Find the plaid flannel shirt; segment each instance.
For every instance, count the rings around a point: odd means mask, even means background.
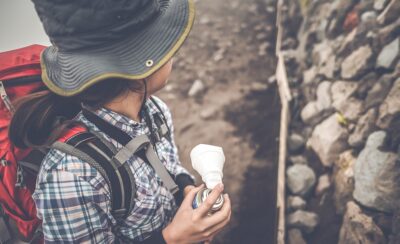
[[[44,159],[39,173],[33,198],[37,207],[38,216],[43,222],[43,230],[46,243],[67,243],[71,242],[78,243],[114,243],[115,235],[137,241],[143,241],[156,233],[161,236],[161,231],[172,219],[177,209],[174,197],[162,184],[161,180],[156,174],[152,167],[134,155],[127,161],[134,175],[137,189],[134,208],[127,218],[117,226],[116,221],[110,213],[110,193],[107,183],[98,171],[87,163],[78,158],[64,153],[55,149],[51,149]],[[160,100],[156,98],[158,104],[163,111],[171,131],[171,141],[165,138],[156,144],[156,151],[169,172],[175,176],[185,176],[183,182],[177,183],[181,190],[188,184],[193,184],[193,177],[182,167],[178,157],[178,153],[173,137],[173,128],[171,114],[167,106]],[[103,108],[93,111],[100,117],[134,137],[149,133],[149,129],[143,119],[140,123],[132,120],[127,117],[107,109]],[[98,131],[119,150],[123,146],[100,131],[80,113],[75,119],[82,122],[94,131]],[[152,114],[160,112],[149,98],[144,107]]]

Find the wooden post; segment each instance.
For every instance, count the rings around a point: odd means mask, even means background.
[[[286,201],[285,185],[286,179],[285,174],[286,168],[287,146],[288,128],[290,120],[290,109],[289,104],[292,99],[288,82],[283,53],[281,51],[283,29],[281,23],[281,9],[283,4],[283,0],[279,0],[277,4],[277,13],[276,22],[277,31],[276,50],[276,55],[278,60],[276,72],[276,77],[280,96],[281,104],[280,132],[279,147],[278,173],[277,178],[277,209],[278,213],[277,236],[276,234],[278,244],[284,244],[286,231],[285,226],[285,199]]]

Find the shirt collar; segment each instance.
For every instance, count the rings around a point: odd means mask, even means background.
[[[146,126],[146,122],[144,116],[141,116],[141,121],[139,122],[132,119],[122,114],[116,112],[104,107],[100,107],[99,109],[94,109],[86,105],[84,106],[91,111],[104,120],[129,134],[133,134],[135,137],[141,130],[145,130]],[[152,115],[155,111],[149,98],[147,100],[143,109],[151,113]]]

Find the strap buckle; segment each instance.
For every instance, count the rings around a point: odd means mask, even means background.
[[[24,176],[24,172],[21,166],[18,165],[17,168],[16,182],[15,185],[17,187],[24,187],[25,185]]]

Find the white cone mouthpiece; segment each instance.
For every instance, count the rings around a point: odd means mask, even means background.
[[[215,146],[203,144],[200,144],[193,148],[190,154],[191,159],[192,163],[192,167],[199,173],[203,181],[209,189],[213,189],[218,183],[222,183],[223,173],[223,169],[225,158],[222,148]]]

